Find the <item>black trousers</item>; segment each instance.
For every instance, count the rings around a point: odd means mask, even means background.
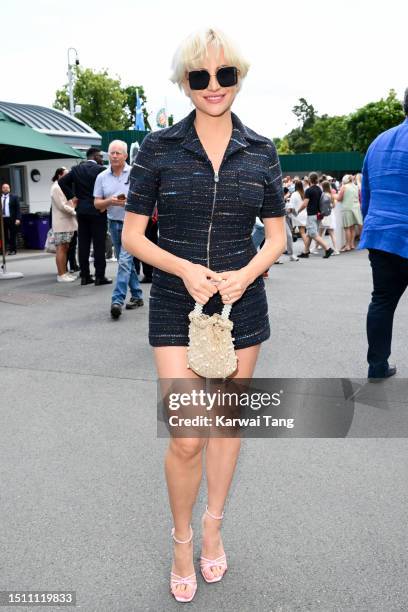
[[[5,241],[6,247],[9,251],[16,251],[16,237],[18,228],[15,224],[14,218],[8,217],[3,217],[5,237]]]
[[[394,254],[374,249],[369,249],[369,259],[372,267],[373,285],[372,300],[368,309],[367,324],[368,351],[367,356],[369,367],[368,376],[382,376],[388,369],[388,359],[391,353],[391,348],[394,313],[400,299],[408,285],[408,258],[404,258]]]
[[[104,279],[106,266],[105,251],[105,240],[107,229],[107,219],[106,214],[100,214],[96,215],[90,214],[77,214],[78,226],[78,249],[80,272],[82,278],[90,276],[89,261],[91,240],[93,244],[94,256],[95,278]]]
[[[69,268],[70,270],[74,270],[77,266],[76,256],[77,238],[78,234],[76,230],[70,242],[69,247],[67,258],[67,260],[69,264]]]

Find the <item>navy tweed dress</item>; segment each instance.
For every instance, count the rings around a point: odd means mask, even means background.
[[[151,216],[157,201],[159,224],[158,245],[165,250],[190,262],[203,265],[217,272],[236,270],[246,265],[256,253],[251,237],[256,216],[265,218],[285,216],[280,165],[274,144],[268,139],[257,134],[242,124],[238,117],[232,113],[233,131],[218,174],[214,173],[212,165],[197,135],[194,124],[195,110],[185,118],[173,126],[147,135],[140,148],[130,174],[130,187],[125,211]],[[188,346],[188,315],[195,305],[181,278],[154,268],[149,305],[149,342],[151,346]],[[235,349],[240,349],[261,343],[270,336],[270,330],[264,281],[262,275],[250,284],[240,299],[233,304],[230,317],[234,324],[233,333]],[[211,314],[222,311],[223,303],[218,292],[204,307],[204,313]]]

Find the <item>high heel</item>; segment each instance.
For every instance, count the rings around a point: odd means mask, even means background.
[[[224,576],[227,569],[227,562],[225,553],[219,557],[215,559],[209,559],[205,557],[201,556],[200,559],[200,567],[201,573],[204,579],[208,583],[212,583],[219,582]],[[219,576],[214,576],[211,580],[206,576],[205,571],[217,566],[221,566],[223,570],[222,574]],[[219,516],[213,515],[208,509],[208,504],[205,509],[205,513],[215,520],[222,520],[224,516],[224,512]]]
[[[178,575],[171,571],[170,588],[171,594],[175,597],[176,601],[181,602],[190,602],[194,598],[197,588],[196,576],[195,572],[187,577],[182,577]],[[181,594],[176,594],[172,588],[180,584],[187,585],[193,587],[191,596],[185,597]],[[193,537],[193,531],[190,525],[191,533],[189,539],[184,541],[178,540],[175,536],[175,529],[173,526],[171,533],[173,539],[176,543],[181,544],[186,544],[190,543]]]

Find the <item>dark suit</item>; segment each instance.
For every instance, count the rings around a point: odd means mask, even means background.
[[[9,217],[3,217],[5,236],[5,242],[7,247],[9,251],[14,252],[16,251],[16,235],[18,230],[18,226],[16,226],[16,220],[21,220],[21,213],[19,200],[17,196],[8,193]],[[4,194],[1,194],[1,204],[3,207],[3,198]]]
[[[89,160],[71,168],[70,172],[63,176],[58,182],[67,199],[78,198],[78,204],[76,210],[78,225],[78,249],[81,277],[85,278],[90,275],[89,264],[90,246],[92,240],[94,251],[95,278],[104,279],[106,266],[105,253],[105,240],[107,228],[107,211],[101,212],[95,208],[94,203],[93,191],[96,178],[99,173],[105,170],[105,167]]]

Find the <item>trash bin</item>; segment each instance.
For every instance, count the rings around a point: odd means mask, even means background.
[[[50,227],[49,214],[48,212],[39,212],[37,213],[28,213],[22,215],[21,229],[27,248],[40,250],[44,249],[47,234]]]

